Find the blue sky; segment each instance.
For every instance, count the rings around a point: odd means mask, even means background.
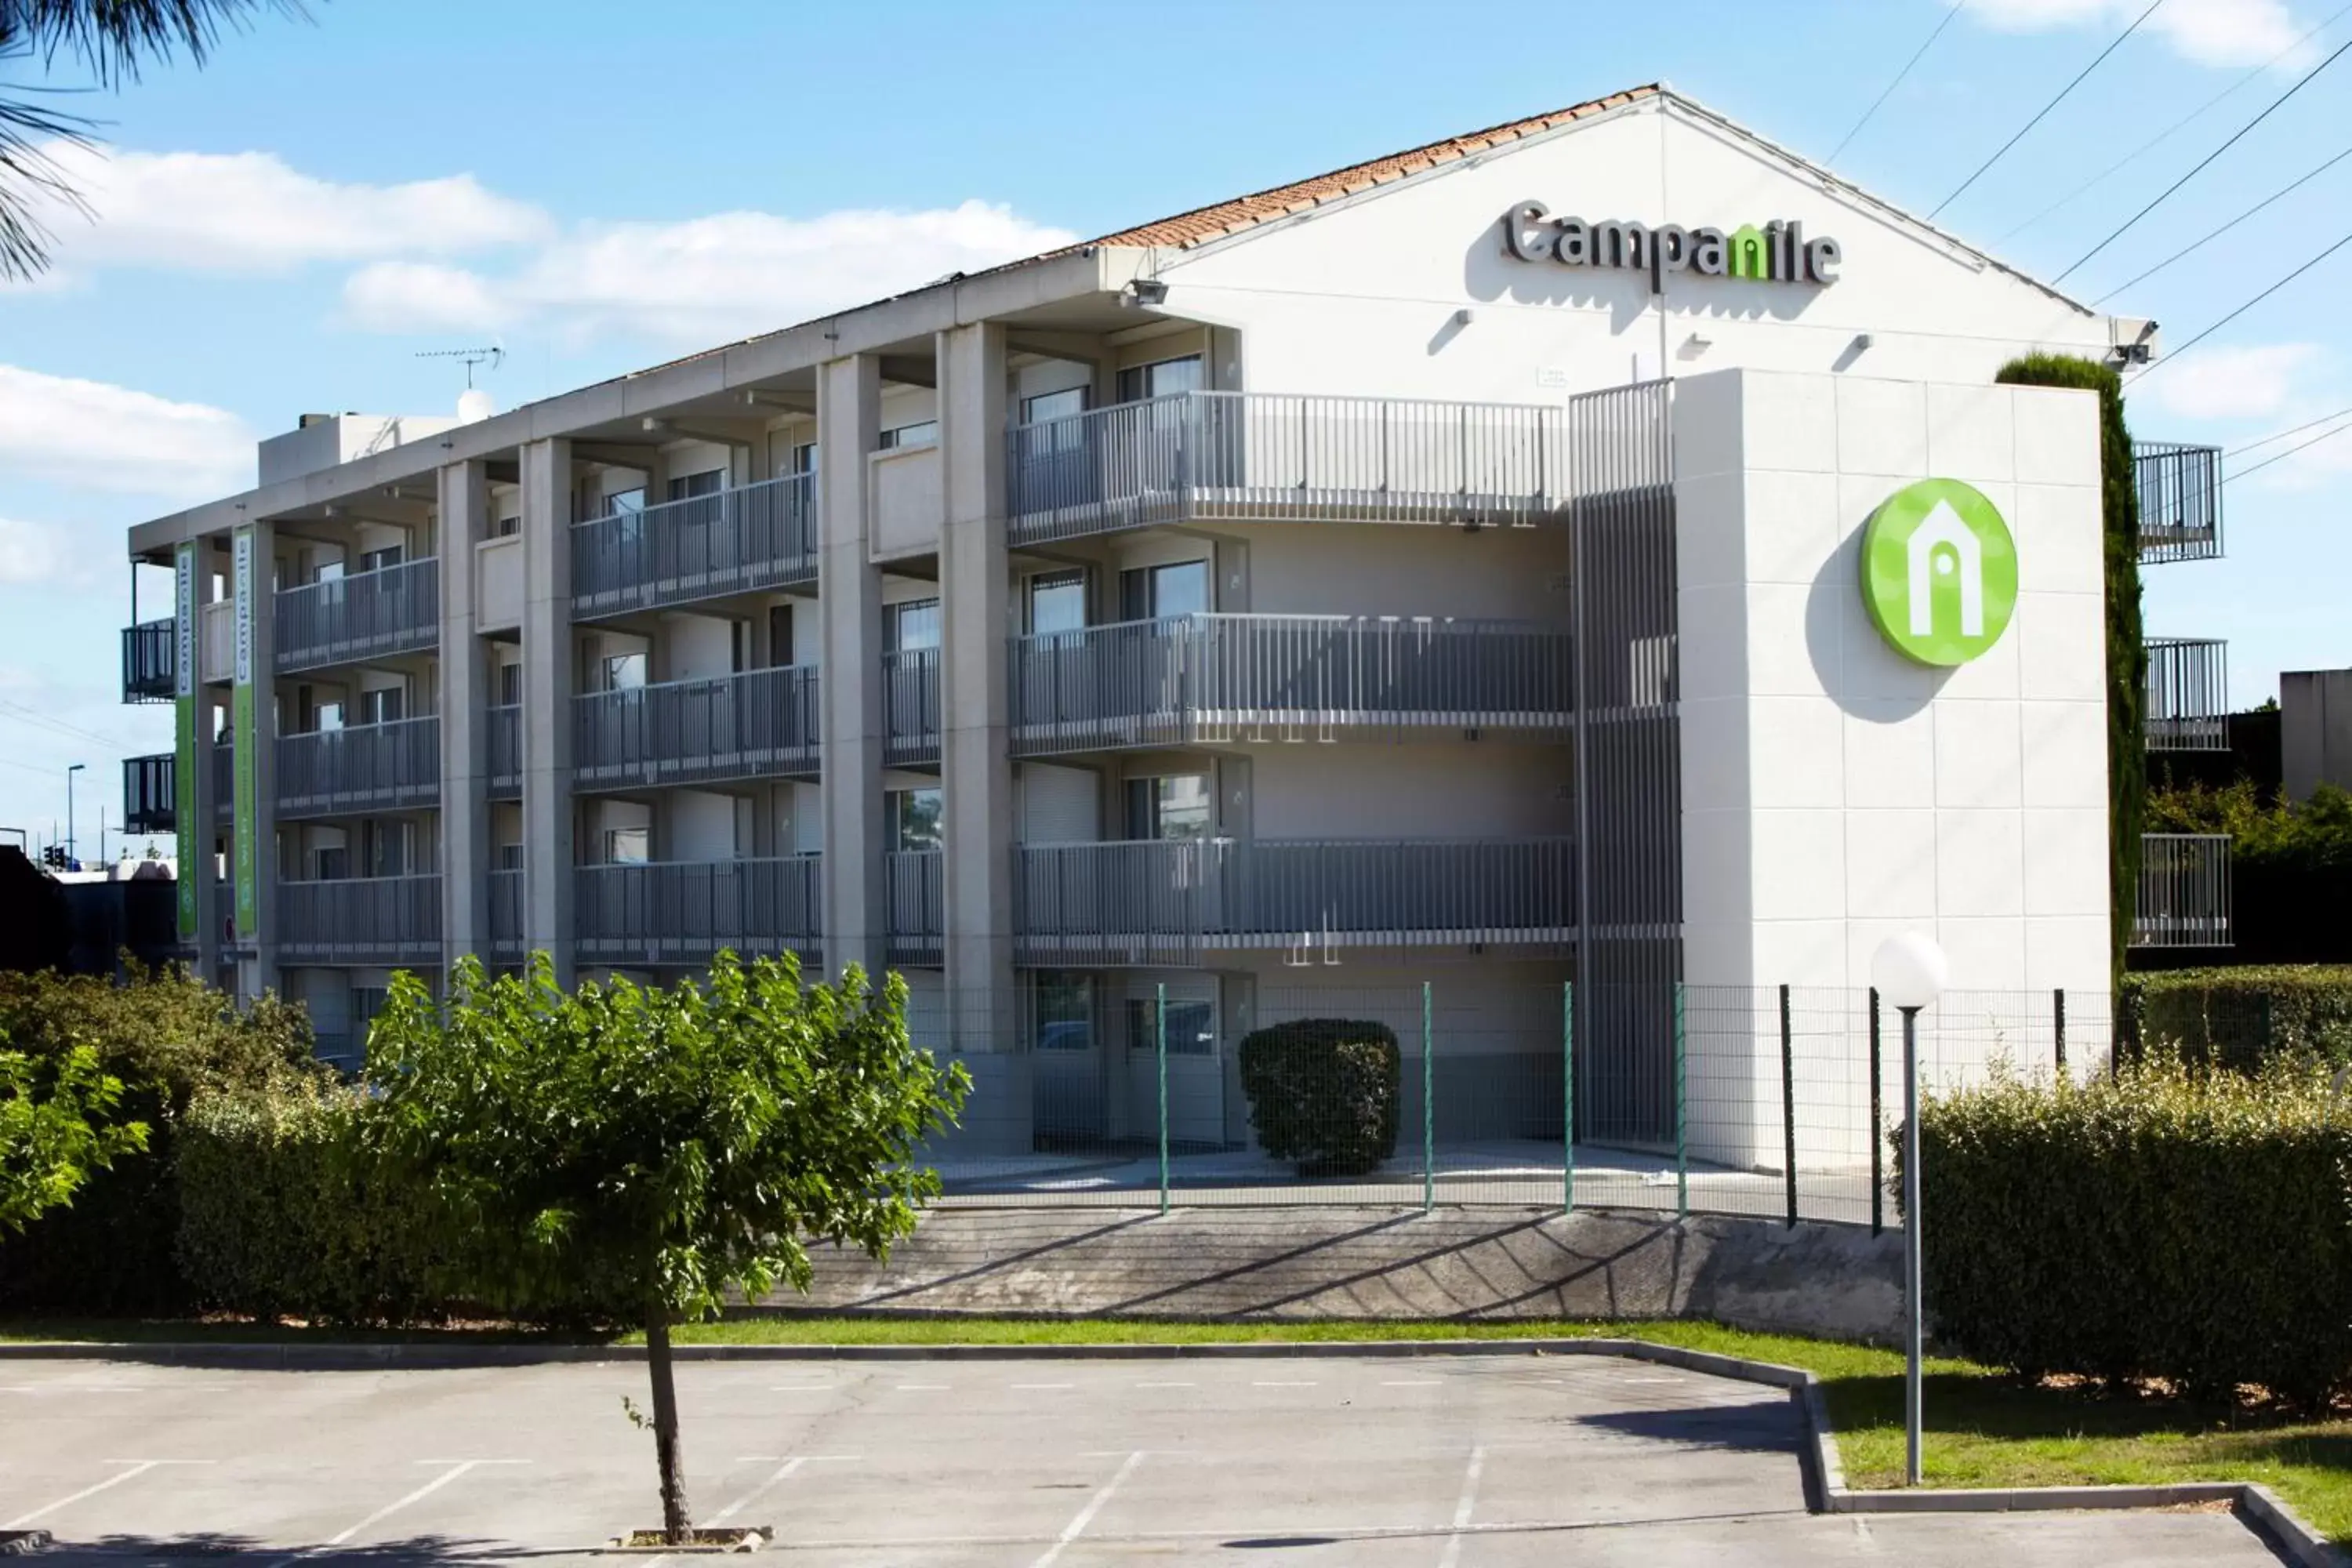
[[[119,706],[117,633],[129,617],[123,526],[250,482],[252,441],[313,408],[435,413],[453,405],[463,372],[416,353],[498,340],[512,357],[484,383],[503,407],[940,275],[1661,78],[1804,154],[1825,160],[1946,13],[1946,0],[1706,0],[1424,3],[893,4],[833,2],[324,0],[304,24],[272,18],[226,42],[209,69],[161,69],[122,93],[78,100],[106,121],[113,159],[88,171],[100,222],[59,215],[57,270],[38,287],[0,288],[0,823],[45,837],[64,814],[66,764],[89,763],[77,800],[86,855],[99,809],[120,814],[119,758],[169,746],[168,710]],[[2132,38],[1937,221],[2042,278],[2053,277],[2352,34],[2346,0],[2166,0]],[[2278,669],[2352,664],[2352,532],[2328,513],[2352,470],[2352,433],[2230,486],[2227,561],[2148,571],[2150,631],[2229,637],[2237,699],[2271,695]],[[2144,9],[2145,0],[1971,0],[1833,166],[1900,205],[1928,212]],[[2351,246],[2134,390],[2135,432],[2234,446],[2352,404]],[[2352,58],[2347,56],[2066,287],[2092,298],[2352,143]],[[2352,226],[2352,158],[2205,250],[2108,302],[2184,342]],[[2201,117],[2029,226],[2021,226],[2210,99]],[[165,581],[150,575],[141,614],[162,613]]]

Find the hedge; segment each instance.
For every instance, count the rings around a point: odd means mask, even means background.
[[[2352,965],[2280,965],[2155,971],[2127,978],[2123,999],[2123,1047],[2127,1054],[2178,1054],[2193,1064],[2221,1066],[2244,1073],[2256,1072],[2272,1058],[2311,1058],[2339,1067],[2352,1064]]]
[[[2225,1394],[2252,1384],[2312,1409],[2352,1384],[2352,1116],[2336,1110],[2324,1069],[2279,1064],[2254,1079],[2160,1060],[2125,1066],[2114,1079],[2057,1086],[2005,1079],[1930,1101],[1921,1119],[1926,1300],[1938,1335],[1969,1355],[2033,1376],[2064,1372],[2111,1379],[2165,1378],[2197,1394]]]
[[[1274,1159],[1296,1161],[1301,1176],[1353,1175],[1373,1172],[1395,1151],[1401,1118],[1402,1054],[1394,1030],[1378,1021],[1307,1019],[1263,1027],[1244,1037],[1237,1049],[1237,1068],[1260,1145]]]

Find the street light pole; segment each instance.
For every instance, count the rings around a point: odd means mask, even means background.
[[[1923,1412],[1923,1307],[1920,1189],[1920,1149],[1916,1032],[1917,1006],[1902,1007],[1905,1071],[1905,1142],[1903,1210],[1905,1217],[1905,1269],[1906,1356],[1906,1444],[1907,1485],[1922,1485]]]
[[[74,826],[74,775],[84,769],[85,764],[74,763],[67,768],[67,804],[68,807],[66,840],[67,858],[69,866],[76,861],[76,843]]]

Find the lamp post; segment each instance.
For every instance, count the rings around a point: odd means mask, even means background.
[[[1921,1009],[1934,1002],[1948,984],[1948,963],[1940,946],[1922,933],[1911,931],[1885,940],[1873,955],[1872,979],[1880,994],[1898,1008],[1903,1018],[1905,1136],[1903,1171],[1906,1352],[1906,1479],[1912,1487],[1922,1484],[1923,1393],[1922,1218],[1920,1205],[1920,1151],[1916,1017]]]
[[[67,803],[68,808],[66,838],[67,857],[69,867],[76,863],[76,845],[74,826],[74,775],[85,768],[85,764],[74,763],[67,768]]]

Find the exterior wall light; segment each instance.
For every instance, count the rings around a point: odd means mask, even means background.
[[[1903,1018],[1905,1088],[1903,1196],[1906,1333],[1906,1412],[1907,1481],[1914,1487],[1922,1483],[1923,1415],[1922,1405],[1923,1331],[1921,1268],[1920,1154],[1916,1019],[1919,1010],[1934,1003],[1948,983],[1948,964],[1940,946],[1922,932],[1907,931],[1885,940],[1872,956],[1871,973],[1875,993],[1899,1008]]]
[[[1121,303],[1131,308],[1160,305],[1165,301],[1169,289],[1168,284],[1161,279],[1139,278],[1131,280],[1120,296]]]

